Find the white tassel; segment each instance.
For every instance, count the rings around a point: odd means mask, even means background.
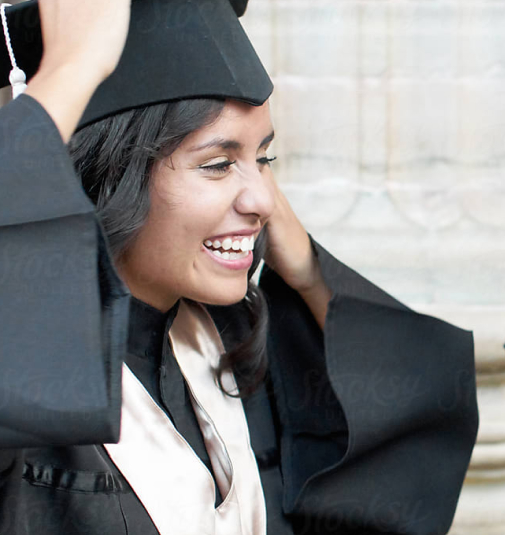
[[[14,100],[16,98],[25,91],[27,87],[26,82],[26,75],[23,70],[15,66],[11,71],[9,76],[9,80],[12,87],[12,94]]]
[[[0,12],[6,44],[11,62],[12,66],[12,69],[9,76],[9,80],[12,87],[12,94],[14,100],[16,98],[26,90],[26,73],[18,67],[15,58],[8,29],[7,21],[5,12],[5,8],[11,5],[3,3],[0,7]]]

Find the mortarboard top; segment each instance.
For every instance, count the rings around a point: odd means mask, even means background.
[[[133,0],[130,27],[126,44],[118,66],[112,75],[98,87],[80,121],[79,128],[108,116],[133,108],[173,100],[198,97],[232,98],[256,105],[262,105],[272,92],[273,85],[237,18],[245,12],[248,0]],[[11,41],[18,66],[25,71],[28,80],[35,74],[40,63],[43,49],[37,1],[31,1],[7,8],[6,13]],[[10,63],[2,27],[0,23],[0,88],[9,85]]]

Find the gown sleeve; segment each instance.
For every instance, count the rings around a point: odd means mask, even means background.
[[[0,110],[0,436],[0,448],[20,448],[38,446],[100,443],[118,441],[121,393],[120,386],[121,360],[126,348],[129,294],[114,271],[93,206],[85,194],[76,176],[66,148],[54,123],[41,104],[24,94]]]
[[[292,520],[296,533],[438,535],[449,530],[476,437],[478,423],[472,334],[440,320],[414,312],[335,259],[317,243],[312,242],[332,294],[323,334],[302,299],[273,271],[266,268],[259,283],[267,297],[270,315],[269,362],[280,432],[281,466],[284,483],[283,510]]]

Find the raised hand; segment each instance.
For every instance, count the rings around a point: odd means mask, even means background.
[[[44,44],[44,53],[41,69],[50,68],[56,68],[63,65],[78,65],[91,77],[96,78],[98,84],[113,72],[118,62],[125,43],[128,29],[131,0],[86,0],[85,2],[76,0],[39,0],[39,5]]]
[[[274,181],[275,201],[275,210],[268,220],[267,227],[268,242],[265,258],[266,263],[280,275],[286,283],[299,293],[309,307],[319,325],[323,328],[331,292],[324,281],[318,260],[315,255],[307,233],[298,219],[285,196]]]
[[[69,139],[95,89],[116,67],[122,52],[127,36],[130,16],[130,0],[39,0],[39,5],[44,46],[44,53],[39,71],[29,83],[26,93],[39,101],[53,118],[65,141]]]

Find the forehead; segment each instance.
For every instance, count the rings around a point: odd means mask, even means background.
[[[261,106],[253,106],[249,104],[233,100],[227,100],[220,114],[214,122],[194,132],[186,137],[181,147],[190,151],[207,142],[215,138],[220,138],[224,140],[235,140],[245,144],[249,142],[254,143],[263,139],[273,131],[269,102],[267,101]]]

